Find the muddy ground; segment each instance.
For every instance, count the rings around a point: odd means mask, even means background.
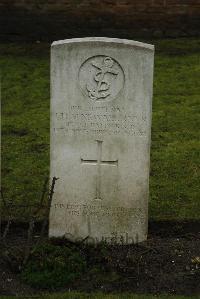
[[[106,248],[107,252],[104,256],[97,246],[92,248],[83,244],[79,244],[81,254],[82,254],[87,262],[87,270],[80,278],[62,288],[53,290],[43,289],[37,289],[23,283],[20,279],[20,266],[15,256],[12,256],[12,249],[17,247],[23,250],[27,243],[27,225],[23,224],[11,224],[6,240],[7,252],[4,245],[1,245],[0,264],[0,295],[27,295],[50,291],[60,291],[77,290],[87,292],[95,291],[116,292],[150,293],[157,294],[162,293],[187,295],[200,294],[200,223],[193,223],[151,222],[149,226],[149,233],[147,241],[136,245],[119,246],[113,245]],[[36,226],[33,237],[33,245],[38,237],[38,230]],[[67,242],[60,242],[58,246],[72,246]]]

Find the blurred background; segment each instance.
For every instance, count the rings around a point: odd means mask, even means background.
[[[58,1],[50,0],[0,0],[0,25],[1,29],[0,36],[1,41],[50,41],[67,38],[87,36],[103,36],[127,38],[163,38],[186,37],[194,37],[200,35],[200,0],[62,0]]]

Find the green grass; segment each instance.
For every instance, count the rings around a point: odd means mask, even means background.
[[[198,166],[200,155],[200,86],[199,82],[200,66],[200,40],[190,39],[179,39],[177,40],[169,40],[155,41],[156,50],[155,57],[154,92],[153,105],[152,140],[150,186],[150,220],[200,220],[199,177],[199,170]],[[32,45],[22,44],[0,45],[0,61],[2,89],[2,188],[7,199],[20,203],[35,202],[39,200],[44,179],[49,176],[49,44],[36,44]]]
[[[48,52],[41,54],[43,47],[35,45],[31,47],[24,45],[23,46],[11,45],[7,50],[7,45],[1,47],[1,65],[2,87],[2,182],[2,188],[7,199],[17,202],[25,204],[29,202],[36,202],[39,198],[44,179],[49,175],[49,59]]]
[[[199,299],[200,297],[200,296],[193,296],[189,297],[174,295],[145,295],[125,294],[110,294],[106,295],[101,293],[91,294],[78,293],[74,292],[68,292],[70,293],[60,294],[44,295],[38,296],[28,297],[30,296],[22,297],[18,297],[18,299],[29,299],[33,298],[38,299],[103,299],[151,299]],[[15,297],[0,297],[0,299],[12,299]]]
[[[200,297],[195,296],[191,297],[179,296],[159,295],[154,296],[148,295],[135,295],[131,294],[111,295],[107,295],[99,293],[97,294],[86,294],[80,293],[68,292],[70,293],[60,294],[47,295],[35,296],[17,297],[19,299],[46,299],[103,299],[152,299],[190,299],[188,298],[195,299],[199,299]],[[16,297],[5,296],[1,297],[0,298],[1,299],[12,299]]]
[[[22,269],[21,278],[24,282],[31,286],[35,288],[52,289],[61,288],[81,277],[85,273],[86,269],[86,262],[83,256],[79,251],[75,245],[70,248],[63,246],[58,246],[48,243],[44,243],[33,250],[31,255],[25,267]]]
[[[192,41],[188,40],[174,41],[164,41],[158,44],[158,51],[155,60],[154,94],[153,105],[152,140],[151,163],[150,192],[151,196],[150,207],[150,217],[153,219],[181,220],[186,219],[200,219],[200,204],[198,183],[200,175],[198,166],[200,155],[200,102],[199,98],[200,94],[200,86],[199,82],[200,68],[200,41]]]

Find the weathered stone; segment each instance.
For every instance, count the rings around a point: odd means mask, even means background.
[[[148,211],[149,165],[151,121],[151,107],[153,72],[154,46],[134,41],[105,38],[84,38],[59,41],[52,44],[51,61],[51,177],[58,177],[56,184],[50,215],[49,237],[64,237],[74,241],[85,239],[92,243],[104,241],[109,242],[126,243],[139,242],[145,240],[147,236]]]

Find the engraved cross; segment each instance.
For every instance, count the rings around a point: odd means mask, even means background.
[[[110,161],[108,161],[102,160],[102,145],[103,141],[97,140],[96,139],[97,145],[97,159],[95,160],[85,160],[81,158],[81,163],[84,164],[88,164],[97,166],[96,186],[96,196],[95,200],[102,200],[101,195],[101,167],[102,165],[106,165],[117,166],[118,164],[118,160]]]

